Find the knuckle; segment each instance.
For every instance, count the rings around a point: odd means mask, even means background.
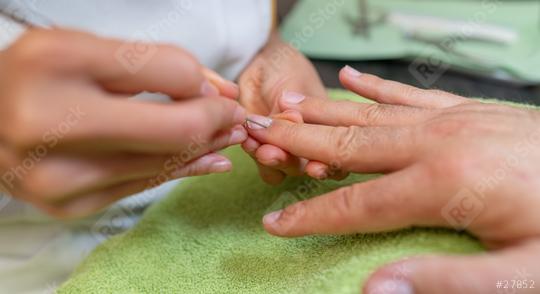
[[[418,88],[413,86],[406,85],[405,87],[404,85],[403,91],[404,95],[403,96],[407,98],[412,100],[416,100],[421,99],[426,97],[426,95],[429,95],[427,91],[428,90]]]
[[[285,124],[280,124],[280,128],[279,133],[281,134],[280,138],[285,138],[289,141],[291,145],[294,145],[301,144],[299,137],[297,125],[291,123],[287,123]]]
[[[428,160],[425,169],[425,174],[428,180],[433,179],[433,181],[440,181],[441,179],[445,179],[450,182],[454,182],[458,184],[463,185],[469,181],[470,172],[476,170],[475,164],[476,160],[470,160],[456,152],[451,156],[440,158],[436,160]]]
[[[356,190],[354,185],[352,186],[346,187],[339,189],[336,193],[336,201],[333,202],[335,210],[342,216],[350,215],[351,211],[352,211],[356,208],[355,203]]]
[[[39,114],[35,111],[33,107],[24,107],[20,106],[9,114],[9,128],[5,128],[3,136],[6,142],[15,150],[25,150],[37,144],[41,141],[41,134],[40,127],[42,124],[38,119]]]
[[[349,127],[342,127],[334,128],[330,134],[330,138],[328,140],[331,144],[335,144],[335,163],[340,165],[341,168],[347,161],[351,156],[357,146],[360,128],[356,126]]]
[[[457,116],[451,117],[445,117],[443,116],[431,121],[426,123],[425,128],[426,133],[437,138],[442,138],[453,137],[461,134],[465,131],[470,127],[470,123],[468,120],[461,118]]]
[[[364,122],[364,125],[369,126],[377,125],[383,115],[383,106],[379,104],[370,104],[363,107],[359,107],[357,111],[358,111],[357,116],[358,117]]]
[[[388,214],[388,211],[393,211],[394,208],[402,206],[404,199],[400,198],[399,195],[390,194],[384,187],[377,187],[377,190],[370,188],[369,184],[359,184],[339,189],[334,204],[334,208],[342,217],[351,216],[358,217],[360,214],[363,218],[378,217]]]
[[[33,69],[66,61],[72,55],[67,42],[67,33],[61,32],[52,32],[38,29],[34,29],[21,37],[7,52],[9,59],[15,63],[18,69]]]
[[[201,136],[207,138],[213,135],[217,128],[219,129],[216,122],[217,118],[214,111],[212,106],[208,103],[209,107],[205,107],[207,98],[202,98],[190,105],[177,105],[178,109],[185,112],[190,116],[180,116],[176,117],[177,121],[177,125],[182,127],[185,131],[184,134],[189,135],[194,135]],[[190,124],[186,124],[189,120]]]
[[[427,95],[434,97],[441,97],[451,95],[450,93],[443,91],[439,89],[430,89],[428,90],[424,90]]]
[[[380,187],[379,190],[373,193],[367,197],[361,197],[361,202],[362,210],[367,217],[378,217],[384,214],[388,211],[392,210],[392,204],[396,203],[388,200],[388,195],[386,195],[384,190],[380,190]]]
[[[172,45],[161,45],[163,46],[159,49],[163,51],[163,55],[173,57],[168,59],[172,62],[171,66],[179,69],[183,72],[182,79],[183,83],[187,85],[197,85],[192,89],[196,92],[188,94],[196,95],[199,94],[200,89],[199,86],[202,82],[204,80],[204,76],[202,70],[202,66],[196,57],[190,53],[182,49]],[[182,89],[184,93],[186,89]],[[183,93],[178,93],[181,94],[186,95]]]

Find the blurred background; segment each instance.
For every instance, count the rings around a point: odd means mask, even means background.
[[[344,65],[348,64],[364,72],[424,88],[435,88],[470,97],[493,98],[540,105],[540,1],[462,0],[447,1],[409,0],[338,0],[330,1],[308,0],[277,0],[282,36],[311,58],[328,87],[340,87],[336,74]]]

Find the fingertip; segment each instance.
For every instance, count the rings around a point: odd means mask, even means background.
[[[218,131],[226,131],[237,125],[244,125],[247,115],[246,109],[237,102],[222,96],[216,97],[202,97],[188,101],[183,105],[177,106],[185,112],[184,119],[191,121],[194,126],[190,129],[194,132],[198,130],[212,133]],[[192,103],[193,107],[185,107]],[[186,118],[190,116],[190,120]]]
[[[224,97],[229,98],[236,101],[239,97],[240,93],[239,87],[233,82],[224,80],[222,84],[215,85],[219,91],[219,95],[223,96]]]
[[[268,213],[263,218],[263,224],[266,231],[273,235],[284,237],[297,237],[304,236],[308,234],[305,230],[306,223],[304,217],[306,213],[304,202],[298,202],[289,206],[284,209]]]
[[[348,65],[347,65],[341,69],[339,74],[340,76],[349,80],[353,80],[357,79],[363,75],[363,73],[362,73],[356,69]]]
[[[358,84],[359,80],[359,78],[363,76],[364,74],[359,71],[348,65],[347,65],[340,70],[339,75],[340,82],[348,89],[352,89],[353,85]]]
[[[251,155],[254,155],[257,150],[261,145],[260,143],[251,137],[247,136],[249,137],[242,143],[242,147],[244,150],[246,152]]]
[[[305,95],[297,92],[291,91],[283,91],[280,97],[279,98],[279,103],[281,110],[294,109],[298,109],[303,101],[305,101],[306,97]]]
[[[328,173],[329,169],[329,168],[326,164],[319,162],[315,161],[312,161],[308,162],[305,168],[305,171],[307,175],[315,179],[320,180],[324,180],[328,179],[329,175]]]
[[[248,135],[246,130],[245,129],[242,125],[238,125],[234,127],[231,130],[229,141],[229,145],[233,145],[240,144],[244,142],[248,139]]]
[[[271,212],[265,215],[262,220],[263,226],[266,231],[272,235],[278,236],[282,236],[279,234],[279,230],[276,230],[277,226],[277,222],[281,216],[283,210],[279,210],[277,211]]]
[[[236,83],[232,82],[227,82],[223,89],[222,95],[235,100],[238,100],[240,93],[239,87]]]
[[[244,124],[246,120],[247,116],[247,112],[245,108],[238,104],[236,104],[236,108],[234,112],[233,121],[234,124]]]
[[[224,173],[228,172],[232,170],[232,163],[230,160],[226,159],[222,159],[212,163],[210,166],[209,172],[212,173]]]
[[[198,174],[192,174],[189,176],[200,175],[215,173],[224,173],[232,170],[232,162],[226,157],[220,154],[216,153],[211,153],[202,157],[194,162],[197,166],[191,169],[197,171],[202,171]]]
[[[201,85],[201,88],[200,93],[202,97],[217,97],[221,94],[220,93],[217,87],[213,85],[210,81],[206,80],[204,80]]]
[[[269,144],[264,144],[257,149],[255,156],[257,158],[258,162],[266,166],[271,167],[276,167],[287,161],[288,157],[288,154],[280,148]]]
[[[412,274],[412,267],[409,263],[402,261],[382,267],[373,273],[368,279],[363,288],[363,293],[369,294],[380,293],[387,293],[410,294],[414,294],[414,286],[410,279],[410,275]]]

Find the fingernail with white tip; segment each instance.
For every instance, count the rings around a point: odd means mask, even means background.
[[[223,159],[212,163],[210,167],[210,172],[215,173],[222,173],[230,171],[232,168],[232,163],[228,160]]]
[[[281,98],[284,103],[287,104],[291,104],[296,105],[294,104],[299,104],[305,100],[306,96],[299,93],[291,91],[284,91]]]
[[[389,279],[387,280],[383,280],[372,286],[366,291],[367,294],[376,293],[399,294],[414,294],[414,289],[407,281],[399,279]]]
[[[239,144],[245,141],[248,137],[248,135],[244,128],[240,126],[241,127],[235,127],[232,131],[229,141],[229,143],[230,145]]]
[[[362,74],[362,73],[355,69],[347,65],[347,66],[344,67],[344,70],[345,74],[349,76],[349,77],[356,78],[360,77]]]
[[[202,96],[207,97],[212,97],[219,96],[219,90],[207,80],[206,80],[202,83],[201,88],[201,90],[200,91]]]
[[[283,210],[279,210],[268,214],[263,217],[263,223],[267,225],[271,225],[275,224],[277,220],[281,217],[282,211]]]
[[[249,129],[254,130],[261,130],[270,127],[273,122],[274,121],[270,118],[252,114],[247,116],[247,121],[246,125]]]

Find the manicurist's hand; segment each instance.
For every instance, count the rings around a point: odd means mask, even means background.
[[[302,120],[301,116],[287,114],[283,114],[278,102],[281,95],[290,95],[291,99],[295,99],[295,93],[298,92],[322,99],[326,99],[326,91],[313,65],[298,51],[281,40],[276,32],[267,45],[257,56],[240,77],[239,82],[241,93],[240,102],[251,113],[262,115],[278,115],[297,122]],[[249,138],[243,145],[244,150],[257,161],[262,179],[271,184],[280,184],[287,175],[300,175],[306,172],[319,172],[328,168],[323,163],[310,163],[306,160],[294,156],[272,144],[262,144],[253,138]]]
[[[245,120],[245,111],[233,98],[239,94],[236,87],[200,65],[188,52],[172,46],[131,43],[99,38],[86,33],[58,30],[31,30],[0,55],[0,188],[11,195],[32,203],[47,212],[59,217],[81,216],[93,213],[121,198],[173,179],[188,176],[229,171],[232,162],[214,152],[230,145],[243,142],[248,136],[241,125]],[[127,98],[144,91],[167,94],[176,101],[171,103],[143,102]]]
[[[540,286],[540,195],[540,113],[534,110],[482,103],[440,91],[423,90],[358,72],[347,67],[340,74],[341,81],[349,89],[380,104],[367,104],[344,101],[336,102],[308,97],[295,101],[281,101],[282,108],[298,111],[307,123],[299,124],[284,120],[272,120],[260,117],[261,122],[271,126],[267,129],[252,127],[249,134],[261,142],[278,146],[296,156],[319,161],[346,171],[362,173],[385,173],[380,178],[346,187],[312,199],[297,203],[283,210],[265,216],[263,222],[267,231],[278,236],[293,237],[317,234],[344,234],[387,231],[416,226],[436,226],[466,229],[493,251],[483,255],[463,257],[439,256],[413,258],[382,268],[373,275],[365,286],[365,293],[537,293]]]

